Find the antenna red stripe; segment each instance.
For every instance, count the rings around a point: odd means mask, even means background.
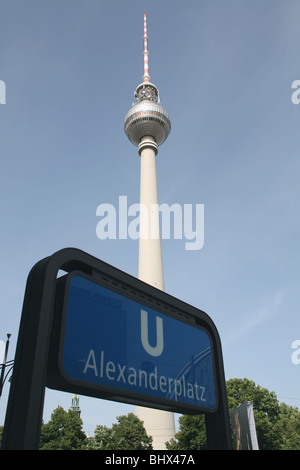
[[[147,40],[148,38],[147,33],[147,29],[146,12],[144,15],[144,70],[143,81],[146,82],[150,82],[149,70],[148,61],[148,54],[149,56],[148,49],[148,44]]]

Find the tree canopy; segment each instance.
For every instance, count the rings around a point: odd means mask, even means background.
[[[274,450],[289,449],[293,450],[300,449],[300,413],[298,409],[289,406],[283,403],[280,405],[275,393],[263,388],[247,378],[241,379],[236,378],[226,381],[229,413],[235,409],[242,403],[246,401],[253,401],[254,416],[258,442],[260,450]],[[200,450],[206,448],[206,437],[204,416],[200,415],[192,416],[184,415],[179,418],[180,429],[175,437],[166,444],[168,449],[173,450],[188,450],[195,449]]]
[[[41,432],[40,447],[41,450],[79,450],[85,448],[87,438],[85,434],[82,430],[82,420],[78,417],[77,413],[71,410],[67,412],[59,405],[52,413],[50,421],[42,426]]]
[[[83,449],[116,450],[152,450],[152,437],[147,435],[142,421],[132,413],[117,418],[117,422],[110,427],[98,425],[92,438],[87,438],[82,429],[83,422],[75,411],[70,410],[66,412],[62,407],[58,406],[52,413],[50,421],[42,426],[41,432],[40,449],[45,450],[79,450]],[[247,378],[242,379],[236,378],[227,381],[227,390],[229,413],[236,409],[239,405],[246,401],[252,401],[258,442],[260,450],[300,450],[300,413],[298,409],[279,402],[274,392],[270,392]],[[203,414],[194,416],[182,415],[179,419],[179,430],[175,437],[165,444],[168,450],[201,450],[206,449],[206,439],[205,418]],[[0,440],[2,428],[0,426]]]
[[[100,425],[96,426],[94,438],[89,443],[89,448],[103,450],[152,450],[152,437],[148,436],[141,420],[131,412],[127,415],[119,416],[117,419],[118,423],[113,424],[111,428]]]
[[[139,418],[132,413],[117,417],[117,423],[113,424],[111,428],[100,425],[96,426],[94,437],[88,439],[82,430],[82,421],[74,411],[70,410],[67,413],[62,407],[58,406],[53,412],[49,422],[42,425],[40,445],[40,450],[81,450],[85,449],[96,450],[152,450],[152,437],[148,436],[142,422]]]
[[[253,401],[254,416],[257,435],[260,450],[272,450],[279,449],[281,444],[281,433],[279,424],[280,420],[279,412],[280,408],[275,392],[269,392],[267,389],[255,384],[254,382],[248,379],[237,379],[232,379],[227,382],[227,391],[229,411],[233,411],[238,405],[245,401]]]

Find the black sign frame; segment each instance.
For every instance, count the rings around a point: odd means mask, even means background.
[[[87,391],[79,387],[74,391],[74,385],[67,384],[58,372],[58,359],[57,354],[62,313],[61,302],[64,291],[64,277],[58,278],[60,270],[70,273],[77,271],[84,273],[97,282],[104,277],[107,281],[125,285],[170,308],[187,315],[193,315],[201,325],[208,330],[212,339],[212,347],[214,354],[218,408],[212,413],[205,413],[207,441],[209,449],[232,449],[224,370],[221,344],[218,332],[210,317],[205,313],[157,289],[78,249],[72,248],[65,248],[40,261],[33,267],[28,276],[17,345],[14,368],[2,439],[2,449],[39,449],[45,390],[46,386],[59,390],[88,395]],[[100,398],[111,398],[103,395]],[[147,405],[153,407],[153,403]],[[128,398],[124,401],[129,402]]]

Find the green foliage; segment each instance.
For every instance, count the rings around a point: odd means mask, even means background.
[[[87,439],[82,429],[82,421],[73,410],[65,411],[59,405],[53,412],[48,423],[42,425],[40,446],[41,450],[73,450],[88,449],[111,450],[152,450],[152,437],[148,436],[142,422],[132,412],[125,416],[119,416],[116,423],[110,428],[100,425],[96,427],[94,437]],[[299,410],[284,403],[279,404],[275,392],[270,392],[248,379],[234,379],[227,381],[227,390],[229,413],[238,407],[241,403],[252,400],[259,448],[261,450],[300,450],[300,414]],[[204,415],[188,416],[183,414],[179,419],[180,428],[178,433],[166,444],[167,450],[206,450],[206,432]],[[2,432],[4,427],[0,427],[0,437]]]
[[[173,439],[166,443],[167,450],[202,450],[206,449],[206,435],[205,422],[204,415],[197,415],[193,416],[187,415],[183,415],[179,417],[180,430]]]
[[[281,402],[279,411],[278,430],[282,437],[281,441],[280,450],[300,450],[300,413],[298,408],[293,407],[289,406]]]
[[[99,425],[96,428],[94,438],[89,441],[89,449],[110,450],[152,450],[152,437],[148,436],[143,425],[143,422],[139,420],[139,418],[132,413],[130,413],[126,416],[124,415],[117,418],[118,423],[113,424],[111,428]]]
[[[258,385],[256,386],[254,382],[248,379],[239,379],[235,378],[228,381],[227,384],[227,391],[229,412],[232,411],[245,401],[253,401],[254,416],[258,442],[260,450],[275,450],[280,448],[281,442],[280,426],[276,424],[279,422],[279,404],[275,392],[270,392],[266,389]]]
[[[279,404],[275,392],[270,392],[248,379],[239,379],[235,378],[227,381],[227,391],[229,414],[242,403],[246,401],[252,401],[258,442],[260,450],[300,450],[300,413],[298,409],[288,406],[285,403]],[[204,415],[190,416],[184,415],[179,418],[180,428],[174,439],[171,439],[166,445],[168,450],[183,450],[206,449],[206,436]]]
[[[42,425],[41,433],[40,448],[42,450],[77,450],[85,448],[86,441],[86,437],[82,429],[82,421],[74,411],[70,410],[67,413],[62,407],[58,406],[53,412],[51,416],[51,420],[47,423]]]

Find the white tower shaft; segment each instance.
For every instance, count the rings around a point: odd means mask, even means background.
[[[160,230],[159,222],[158,201],[156,167],[156,159],[157,147],[152,137],[143,137],[140,147],[141,166],[140,171],[140,227],[139,250],[139,279],[161,290],[164,290],[163,265],[162,260]]]
[[[141,209],[140,220],[139,259],[139,279],[161,290],[164,290],[164,283],[159,220],[156,168],[156,163],[157,145],[152,137],[144,137],[139,146],[141,161],[140,186],[140,205]],[[165,442],[170,440],[175,435],[174,413],[142,407],[138,406],[135,411],[138,418],[143,421],[147,434],[153,436],[153,450],[162,450],[166,449]]]
[[[156,169],[156,157],[158,148],[167,138],[171,128],[171,124],[167,113],[160,103],[158,90],[154,84],[150,82],[148,58],[148,42],[146,16],[144,14],[144,68],[143,83],[137,87],[135,94],[137,101],[128,112],[125,118],[124,128],[127,136],[134,145],[138,146],[141,162],[140,185],[140,226],[139,249],[139,279],[159,289],[164,291],[164,283],[159,220]],[[153,450],[162,450],[166,449],[165,442],[175,436],[174,413],[136,406],[136,415],[143,421],[147,434],[153,437]]]

